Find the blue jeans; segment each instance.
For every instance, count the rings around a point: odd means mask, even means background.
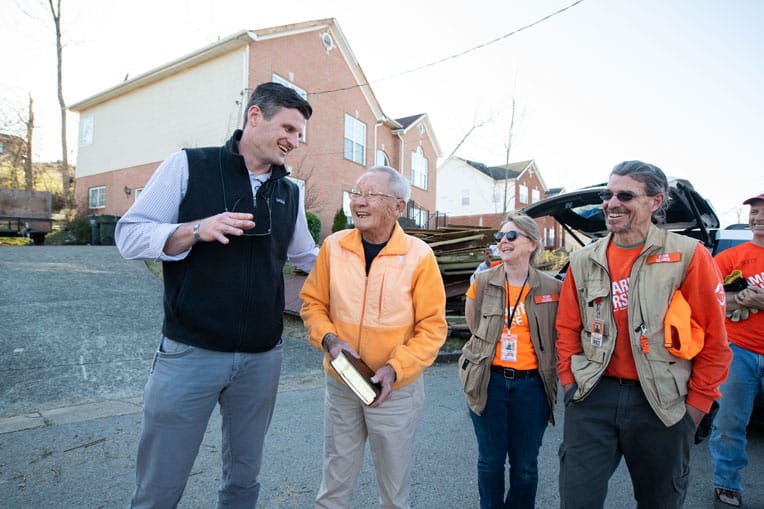
[[[265,435],[274,409],[282,361],[283,347],[280,343],[270,351],[259,353],[219,352],[200,348],[163,338],[145,389],[143,423],[136,464],[136,487],[130,508],[172,509],[178,505],[205,433],[211,413],[219,403],[222,420],[222,459],[223,469],[218,490],[218,509],[251,509],[256,507],[260,486],[256,479],[260,469]]]
[[[538,481],[538,465],[537,458],[549,417],[547,399],[540,376],[520,379],[505,379],[502,374],[491,372],[486,405],[481,416],[470,412],[478,444],[478,461],[477,470],[481,509],[506,508],[534,508]],[[505,498],[505,461],[509,458],[509,490]]]
[[[733,355],[728,378],[720,388],[722,395],[719,411],[714,421],[709,445],[714,469],[713,486],[739,492],[741,491],[741,471],[748,463],[746,451],[746,428],[752,412],[754,400],[760,390],[764,389],[764,355],[755,353],[730,343]]]

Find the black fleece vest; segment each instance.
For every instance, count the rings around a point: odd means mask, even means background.
[[[282,271],[287,255],[287,248],[293,236],[299,201],[299,191],[296,185],[285,178],[287,173],[283,166],[272,166],[270,179],[261,186],[257,193],[257,206],[255,210],[249,175],[243,159],[236,148],[242,132],[237,131],[225,147],[186,149],[189,166],[188,189],[179,209],[179,222],[192,222],[227,211],[255,213],[256,228],[246,233],[271,233],[259,236],[230,237],[227,246],[217,242],[198,242],[183,261],[164,262],[164,336],[177,341],[212,350],[232,352],[262,352],[272,349],[280,340],[283,328],[284,286]]]

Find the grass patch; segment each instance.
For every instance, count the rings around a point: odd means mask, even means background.
[[[25,237],[21,237],[15,236],[17,237],[0,237],[0,245],[16,246],[27,245],[32,243],[31,239]]]

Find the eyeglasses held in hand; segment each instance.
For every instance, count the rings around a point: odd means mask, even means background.
[[[364,192],[360,190],[356,189],[351,189],[349,192],[350,199],[359,199],[362,197],[367,200],[385,197],[395,199],[393,200],[398,200],[399,198],[393,195],[386,193],[381,192],[369,191]]]
[[[524,234],[515,230],[511,230],[506,232],[501,231],[494,233],[494,238],[497,242],[501,242],[504,237],[510,242],[514,242],[519,236],[523,236],[528,237]]]
[[[611,191],[607,190],[599,193],[599,198],[603,201],[609,201],[615,195],[620,202],[628,202],[637,197],[645,195],[638,194],[628,191],[623,191],[615,193]]]
[[[261,201],[266,204],[265,214],[267,219],[267,227],[264,232],[258,227],[261,221],[255,221],[255,227],[249,230],[244,230],[243,236],[262,237],[271,235],[271,208],[269,199],[267,198]],[[244,204],[250,200],[247,198],[238,198],[232,208],[231,212],[244,212],[253,214],[253,218],[257,219],[257,215],[255,209],[246,210]]]

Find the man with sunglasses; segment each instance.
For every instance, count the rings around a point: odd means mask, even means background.
[[[627,161],[614,166],[602,197],[604,218],[609,235],[573,253],[561,293],[557,319],[558,374],[564,391],[565,410],[563,438],[559,453],[560,461],[559,488],[562,508],[601,508],[604,504],[610,477],[624,456],[632,481],[638,508],[678,508],[683,504],[688,483],[690,450],[699,424],[720,396],[719,387],[727,375],[730,353],[724,328],[724,295],[720,273],[707,249],[695,239],[668,232],[652,223],[666,205],[668,194],[667,178],[658,167],[639,161]],[[684,353],[692,329],[701,330],[702,346],[695,356]]]
[[[405,212],[410,193],[409,183],[397,170],[386,166],[375,166],[364,173],[350,192],[350,207],[355,228],[337,232],[324,240],[314,269],[307,278],[300,295],[304,302],[301,312],[313,346],[325,350],[324,454],[322,479],[315,502],[315,508],[335,509],[350,508],[355,483],[362,466],[365,444],[368,440],[375,467],[380,508],[409,508],[411,457],[414,438],[424,410],[424,388],[422,373],[435,359],[446,337],[445,291],[435,255],[425,242],[404,232],[396,219]],[[342,354],[362,358],[374,373],[372,381],[379,384],[381,391],[368,407],[341,380],[328,363]]]
[[[283,265],[286,258],[303,270],[310,272],[318,252],[307,226],[302,196],[296,184],[288,180],[284,164],[287,154],[297,147],[313,108],[292,89],[275,83],[263,83],[255,89],[245,109],[244,124],[224,146],[186,149],[169,156],[156,170],[136,202],[117,224],[115,236],[119,252],[127,259],[163,260],[165,314],[161,339],[144,393],[144,418],[136,465],[136,487],[130,506],[134,508],[170,508],[178,505],[214,407],[219,404],[222,417],[222,450],[223,468],[218,494],[218,508],[255,508],[259,491],[258,478],[265,434],[274,408],[281,366],[284,299]]]

